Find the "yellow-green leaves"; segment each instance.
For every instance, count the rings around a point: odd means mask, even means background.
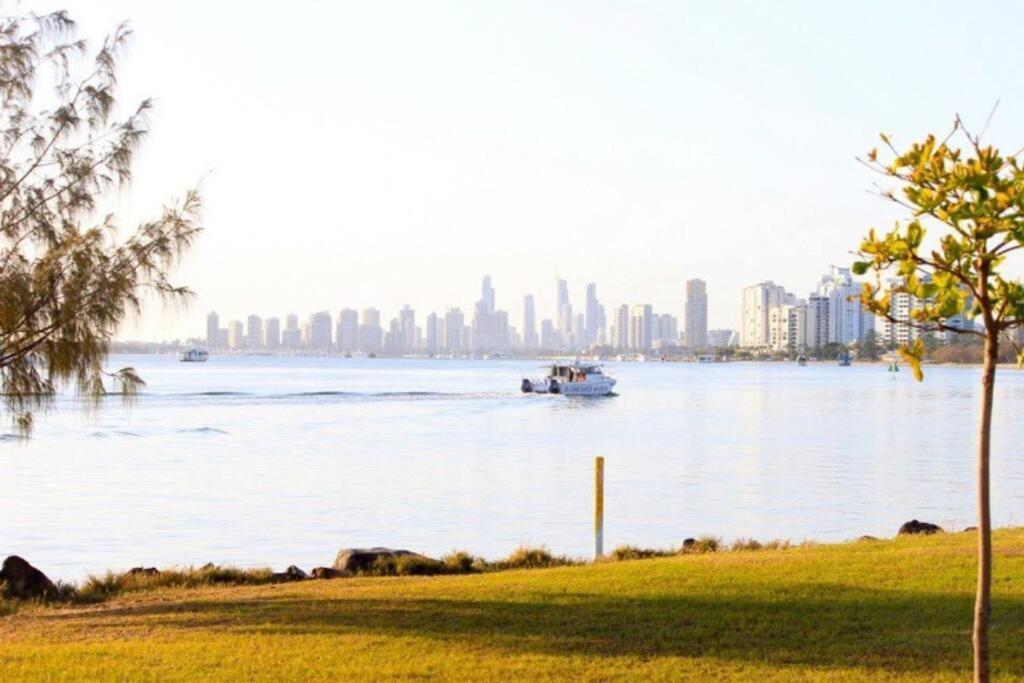
[[[919,382],[923,380],[923,372],[921,368],[921,362],[924,356],[925,348],[923,341],[919,338],[909,345],[901,345],[898,350],[900,356],[911,368],[913,376]]]

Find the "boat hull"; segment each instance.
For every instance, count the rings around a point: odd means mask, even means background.
[[[531,393],[544,393],[559,394],[567,396],[602,396],[612,394],[616,380],[608,378],[603,380],[579,382],[553,382],[549,379],[533,380],[531,384]]]

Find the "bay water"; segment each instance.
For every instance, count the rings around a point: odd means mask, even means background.
[[[605,370],[619,380],[616,397],[588,398],[520,394],[521,378],[542,373],[537,362],[524,360],[366,359],[213,355],[207,363],[181,363],[171,355],[111,356],[110,368],[135,367],[148,385],[131,407],[112,396],[92,411],[72,395],[62,395],[52,410],[39,416],[33,438],[24,444],[6,435],[0,442],[0,555],[20,554],[55,578],[74,580],[105,569],[213,563],[272,567],[329,565],[341,547],[384,545],[438,555],[455,548],[497,559],[521,544],[545,544],[554,552],[586,557],[592,550],[593,457],[606,457],[605,549],[621,544],[669,546],[695,535],[833,541],[865,535],[892,536],[902,522],[916,517],[954,530],[973,524],[978,368],[926,366],[924,383],[870,364],[842,368],[830,363],[608,363]],[[1024,523],[1024,373],[1005,368],[997,380],[992,476],[994,519],[999,526]]]

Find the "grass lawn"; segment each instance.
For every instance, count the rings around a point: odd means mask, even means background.
[[[243,680],[450,678],[467,680],[573,678],[820,680],[961,680],[970,673],[970,641],[975,565],[973,532],[930,537],[677,557],[571,567],[458,576],[344,579],[258,586],[164,589],[129,594],[97,606],[27,608],[0,619],[0,679]],[[997,531],[992,636],[993,674],[1006,681],[1024,679],[1024,528]]]

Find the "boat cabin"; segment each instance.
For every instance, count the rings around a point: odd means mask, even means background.
[[[588,375],[603,376],[600,366],[594,365],[584,365],[574,364],[572,365],[554,365],[550,367],[549,377],[557,379],[563,382],[586,382]]]

